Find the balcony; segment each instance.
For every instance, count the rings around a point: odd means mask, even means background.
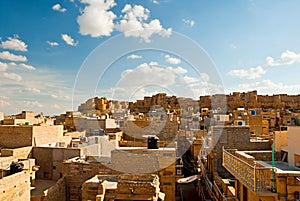
[[[237,179],[250,189],[255,192],[262,192],[271,191],[272,183],[272,168],[270,167],[264,167],[259,165],[253,160],[248,160],[247,162],[243,160],[235,155],[233,150],[227,150],[223,149],[223,161],[222,165]]]

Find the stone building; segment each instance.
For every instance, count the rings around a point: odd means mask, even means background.
[[[244,92],[242,93],[238,92],[234,92],[228,95],[224,95],[223,103],[228,106],[228,111],[232,111],[232,110],[240,107],[249,108],[271,108],[275,109],[290,108],[300,109],[300,95],[295,95],[279,94],[270,96],[268,95],[258,95],[256,91],[251,91],[249,92]],[[211,96],[200,96],[199,101],[199,108],[213,108],[216,102],[219,102],[220,95],[213,95]]]
[[[223,149],[253,150],[269,150],[270,146],[269,141],[254,141],[250,140],[251,135],[250,131],[249,126],[212,126],[208,132],[206,137],[203,142],[202,149],[200,152],[199,161],[199,165],[201,169],[201,177],[200,192],[203,196],[208,195],[212,198],[217,197],[216,200],[223,199],[223,195],[218,193],[218,192],[222,185],[222,178],[229,178],[231,177],[230,173],[222,165],[223,161],[222,159]],[[211,190],[214,188],[216,190]]]
[[[119,200],[142,200],[155,201],[164,200],[164,193],[160,192],[160,184],[158,176],[153,174],[139,174],[129,175],[123,174],[125,175],[97,175],[90,179],[84,182],[82,186],[82,200],[85,201],[91,200],[97,201],[106,200],[110,201]]]
[[[63,177],[62,168],[62,162],[65,160],[76,157],[80,156],[81,149],[77,148],[55,147],[37,146],[39,147],[33,147],[32,152],[32,157],[36,159],[36,164],[40,166],[39,170],[36,175],[37,179],[50,180],[57,181],[61,178]]]
[[[44,125],[39,126],[27,125],[4,125],[0,126],[0,147],[13,148],[23,147],[30,146],[35,146],[60,141],[64,142],[65,141],[70,141],[70,137],[67,137],[63,136],[63,126],[59,125],[54,126]]]
[[[41,124],[48,125],[52,125],[54,124],[53,119],[49,116],[44,116],[42,113],[35,116],[34,112],[30,111],[22,111],[20,114],[3,117],[1,119],[1,114],[0,117],[0,125],[43,125]]]
[[[272,161],[272,155],[271,151],[245,151],[229,150],[223,149],[223,166],[234,176],[234,182],[231,187],[230,182],[222,186],[226,196],[232,197],[238,200],[244,201],[251,200],[255,201],[266,200],[270,201],[291,200],[299,200],[300,184],[300,168],[297,168],[281,161],[275,161],[273,168]]]
[[[155,135],[159,137],[161,141],[173,141],[175,138],[178,132],[178,127],[179,125],[177,121],[171,121],[167,119],[157,119],[152,121],[143,119],[144,120],[126,121],[124,126],[123,131],[126,136],[124,136],[124,140],[129,140],[133,141],[135,137],[135,140],[142,140],[144,135]]]
[[[151,174],[158,174],[160,181],[160,186],[161,192],[165,193],[165,201],[175,201],[175,196],[176,188],[175,186],[177,179],[182,177],[182,175],[176,175],[176,152],[175,148],[168,148],[150,149],[139,147],[123,147],[116,150],[112,152],[111,163],[111,168],[120,172],[133,174],[142,174],[146,173]]]

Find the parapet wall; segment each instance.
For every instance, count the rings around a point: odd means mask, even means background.
[[[23,172],[16,173],[5,177],[1,179],[0,180],[0,190],[1,188],[0,195],[0,200],[16,200],[29,201],[30,199],[30,174],[26,171],[21,171]]]

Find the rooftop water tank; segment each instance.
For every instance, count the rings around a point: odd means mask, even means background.
[[[148,149],[159,149],[159,138],[156,136],[149,136],[148,139]]]

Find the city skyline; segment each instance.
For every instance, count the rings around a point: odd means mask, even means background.
[[[166,40],[177,34],[181,34],[199,45],[215,65],[217,76],[221,80],[223,93],[257,90],[259,94],[299,94],[300,84],[297,78],[300,59],[299,36],[300,31],[297,20],[300,16],[298,10],[300,2],[291,0],[287,1],[269,0],[264,2],[251,0],[225,2],[219,1],[193,1],[188,3],[172,0],[127,1],[117,2],[113,0],[105,1],[86,0],[78,1],[74,0],[37,2],[19,1],[13,4],[6,0],[0,2],[0,24],[4,27],[0,31],[0,110],[8,114],[13,114],[23,110],[31,110],[48,114],[58,114],[68,110],[72,110],[72,103],[73,91],[77,76],[89,55],[99,46],[120,35],[126,39],[133,40],[138,44],[142,43],[150,46],[159,40]],[[170,95],[196,97],[202,95],[209,95],[210,90],[201,90],[203,86],[210,87],[214,77],[203,72],[196,72],[192,65],[184,58],[171,52],[144,50],[121,55],[109,66],[100,66],[109,70],[98,86],[94,86],[96,95],[111,98],[122,98],[122,96],[116,96],[112,93],[124,94],[127,88],[142,84],[139,82],[126,80],[126,87],[122,87],[122,78],[126,75],[128,79],[132,76],[141,80],[154,79],[159,73],[154,86],[143,88],[126,95],[123,99],[135,99],[160,92],[169,92]],[[186,85],[193,91],[187,94]],[[177,84],[176,91],[171,89]],[[161,87],[164,83],[169,84]]]

